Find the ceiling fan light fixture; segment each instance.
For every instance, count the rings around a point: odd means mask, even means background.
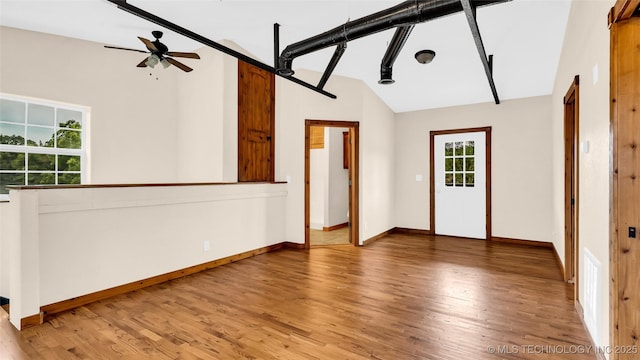
[[[163,67],[164,68],[166,69],[167,68],[171,65],[166,59],[162,59],[160,62],[160,63]]]
[[[159,57],[156,55],[154,54],[150,56],[149,57],[145,63],[145,65],[151,68],[154,68],[160,61]]]
[[[417,61],[421,64],[427,64],[431,62],[435,56],[436,55],[435,51],[431,50],[421,50],[417,52],[416,51],[415,57]]]

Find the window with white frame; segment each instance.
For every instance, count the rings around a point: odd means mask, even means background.
[[[9,185],[37,185],[82,184],[84,177],[85,163],[84,126],[87,112],[85,108],[0,94],[0,200],[8,200]]]

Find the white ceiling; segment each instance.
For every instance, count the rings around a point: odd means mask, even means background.
[[[393,77],[397,82],[392,85],[378,85],[380,62],[394,31],[389,30],[350,42],[334,73],[363,80],[396,112],[494,101],[466,19],[463,12],[424,23],[417,24],[395,63]],[[215,41],[226,39],[233,41],[267,64],[273,64],[273,23],[280,23],[280,50],[287,45],[333,28],[346,22],[395,5],[401,1],[372,1],[360,0],[342,1],[320,0],[275,1],[216,0],[129,0],[130,3]],[[564,36],[571,0],[514,0],[507,3],[478,8],[477,17],[487,54],[494,54],[494,79],[501,100],[551,94]],[[94,41],[105,44],[145,49],[136,36],[151,38],[151,30],[164,30],[163,42],[173,51],[193,51],[202,45],[121,10],[105,0],[0,0],[0,25]],[[293,70],[304,68],[323,72],[334,50],[330,48],[294,59]],[[427,65],[418,64],[412,56],[420,49],[433,49],[437,54],[433,62]],[[325,90],[332,92],[330,81]]]

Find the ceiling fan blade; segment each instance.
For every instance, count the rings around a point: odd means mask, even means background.
[[[104,47],[106,48],[122,50],[133,51],[143,53],[148,53],[148,51],[139,50],[137,49],[125,48],[121,47],[109,46],[105,45]]]
[[[148,59],[149,58],[146,58],[140,62],[137,66],[138,67],[142,68],[147,67],[146,63]]]
[[[185,52],[167,52],[166,55],[177,57],[189,58],[196,59],[200,59],[200,57],[197,53]]]
[[[170,63],[175,66],[186,72],[189,72],[193,70],[193,69],[172,58],[166,57],[165,59]]]
[[[138,37],[145,45],[149,51],[154,52],[158,52],[158,50],[154,44],[150,40],[140,37]]]

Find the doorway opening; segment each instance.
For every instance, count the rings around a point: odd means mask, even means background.
[[[430,131],[430,230],[434,234],[491,240],[491,127],[474,128],[436,131]]]
[[[565,164],[564,199],[565,257],[564,280],[573,285],[574,289],[572,294],[574,301],[577,301],[579,288],[578,279],[578,268],[579,264],[578,255],[579,244],[578,237],[578,225],[579,157],[578,145],[579,141],[579,113],[578,109],[579,87],[579,76],[576,75],[564,98],[564,142]]]
[[[340,121],[306,120],[305,125],[305,249],[315,245],[311,238],[317,239],[319,244],[329,244],[333,242],[341,242],[345,244],[359,245],[359,223],[358,218],[359,210],[359,154],[358,150],[359,138],[359,122]],[[332,193],[327,190],[331,184],[329,172],[334,173],[334,195],[338,195],[336,199],[332,199]],[[324,160],[325,168],[317,169],[312,166]],[[318,206],[314,205],[318,199],[322,201],[324,199],[333,200]],[[328,221],[317,220],[319,212],[324,220],[325,214]],[[333,170],[329,171],[329,163]],[[312,222],[312,214],[315,217]],[[334,151],[330,153],[332,147]]]

